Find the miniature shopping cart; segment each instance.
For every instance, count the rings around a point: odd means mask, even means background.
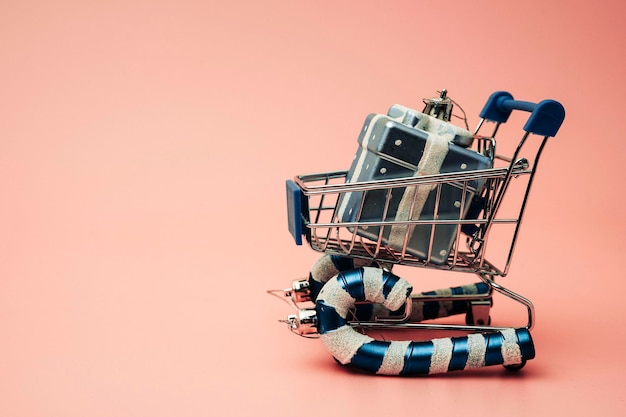
[[[290,287],[279,294],[297,309],[286,321],[291,331],[306,337],[319,337],[337,362],[363,371],[391,375],[421,375],[498,365],[510,370],[519,370],[536,355],[530,332],[534,322],[533,305],[529,300],[497,283],[496,279],[508,274],[527,202],[540,157],[548,138],[555,136],[564,119],[564,107],[553,99],[536,103],[514,100],[511,94],[502,91],[492,94],[480,114],[481,120],[472,134],[449,123],[453,103],[444,90],[438,98],[425,100],[426,106],[420,113],[401,106],[393,106],[388,114],[368,117],[360,139],[360,147],[350,170],[298,176],[287,182],[288,219],[290,232],[299,246],[305,239],[314,250],[324,254],[313,266],[308,278],[294,281]],[[414,294],[410,283],[392,272],[395,265],[464,273],[479,277],[478,282]],[[527,314],[526,325],[511,327],[492,327],[490,313],[494,292],[523,305]],[[495,136],[502,124],[508,121],[513,109],[529,112],[519,144],[511,146],[510,157],[497,153]],[[402,329],[446,330],[456,335],[426,340],[377,340],[370,336],[371,330]],[[406,145],[411,140],[421,144],[417,163],[406,162],[392,152],[406,154],[416,147]],[[440,323],[440,318],[464,315],[465,324]],[[489,124],[492,132],[483,135]]]

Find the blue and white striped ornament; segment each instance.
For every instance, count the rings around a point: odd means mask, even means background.
[[[535,356],[532,339],[527,329],[518,329],[510,328],[483,334],[477,333],[459,337],[440,338],[427,341],[379,341],[358,332],[348,324],[347,317],[357,302],[366,302],[379,303],[391,311],[401,309],[412,290],[411,285],[403,279],[385,270],[371,267],[362,267],[341,272],[324,284],[316,299],[317,325],[321,340],[334,358],[342,364],[351,366],[365,371],[387,375],[426,375],[493,365],[516,366]]]

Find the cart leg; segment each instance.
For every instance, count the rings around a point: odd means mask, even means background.
[[[466,315],[466,324],[471,325],[482,326],[489,325],[491,322],[490,311],[492,304],[491,298],[484,300],[470,301]]]
[[[535,315],[534,310],[534,306],[530,300],[511,290],[500,285],[494,281],[493,276],[486,274],[479,274],[482,280],[493,290],[521,304],[527,309],[528,319],[527,325],[524,327],[531,331],[534,325],[534,319]]]

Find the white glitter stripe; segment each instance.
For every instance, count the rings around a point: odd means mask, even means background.
[[[314,280],[323,284],[327,282],[332,278],[340,273],[331,258],[331,255],[324,255],[318,259],[311,269],[311,275]],[[356,258],[352,260],[354,269],[362,267],[371,263],[373,261],[366,259]]]
[[[344,288],[340,286],[337,279],[332,279],[325,284],[319,294],[317,300],[323,300],[327,306],[333,307],[342,318],[346,319],[350,308],[354,306],[356,301]]]
[[[429,134],[425,146],[422,158],[420,160],[415,176],[434,174],[438,174],[449,149],[449,141],[455,137],[447,133],[443,135]],[[435,187],[435,185],[424,185],[420,186],[407,187],[404,192],[396,213],[395,221],[416,220],[419,218],[429,194]],[[404,244],[404,240],[407,233],[411,233],[413,228],[407,225],[397,225],[391,227],[389,238],[389,245],[397,250],[401,250]]]
[[[320,335],[321,340],[334,358],[344,365],[350,362],[353,357],[361,346],[374,340],[370,337],[357,332],[350,325],[345,325],[337,329],[328,333]]]
[[[385,307],[392,311],[396,311],[405,304],[407,300],[407,296],[408,292],[411,287],[410,283],[403,279],[399,279],[388,294],[387,298],[383,304]]]
[[[426,114],[427,119],[426,121],[424,117],[416,127],[421,128],[429,132],[435,132],[440,134],[445,133],[451,134],[453,139],[457,135],[461,137],[467,138],[471,138],[473,136],[472,133],[465,129],[455,126],[444,121],[436,118]]]
[[[470,369],[483,367],[485,362],[486,346],[485,339],[482,334],[468,334],[468,351],[469,353],[465,368],[466,369]]]
[[[503,365],[512,365],[521,364],[523,360],[521,350],[518,344],[515,329],[511,328],[500,331],[504,338],[501,348],[502,356],[504,361]]]
[[[339,272],[332,261],[330,255],[324,255],[318,259],[311,269],[311,275],[314,280],[321,283],[325,283],[333,277],[339,273]]]
[[[444,373],[448,371],[448,367],[452,356],[453,344],[451,338],[442,338],[438,339],[432,339],[433,347],[433,353],[431,357],[431,362],[429,370],[429,374]]]
[[[409,341],[392,341],[388,349],[381,365],[377,373],[385,375],[399,375],[404,367],[404,356],[408,347],[411,342]]]
[[[363,270],[364,271],[363,278],[365,292],[365,296],[366,300],[376,303],[383,303],[385,300],[383,293],[383,285],[382,278],[383,270],[379,268],[369,267],[364,267]]]

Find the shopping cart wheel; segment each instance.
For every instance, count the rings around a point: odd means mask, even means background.
[[[468,325],[484,326],[488,326],[491,325],[491,317],[489,316],[485,319],[481,318],[475,321],[473,315],[471,311],[466,312],[465,323]]]
[[[520,364],[504,365],[503,366],[507,371],[512,372],[517,372],[521,370],[526,364],[527,360],[524,359]]]
[[[486,300],[470,302],[466,313],[465,321],[467,325],[486,326],[491,324],[490,310],[492,303],[490,299]]]

